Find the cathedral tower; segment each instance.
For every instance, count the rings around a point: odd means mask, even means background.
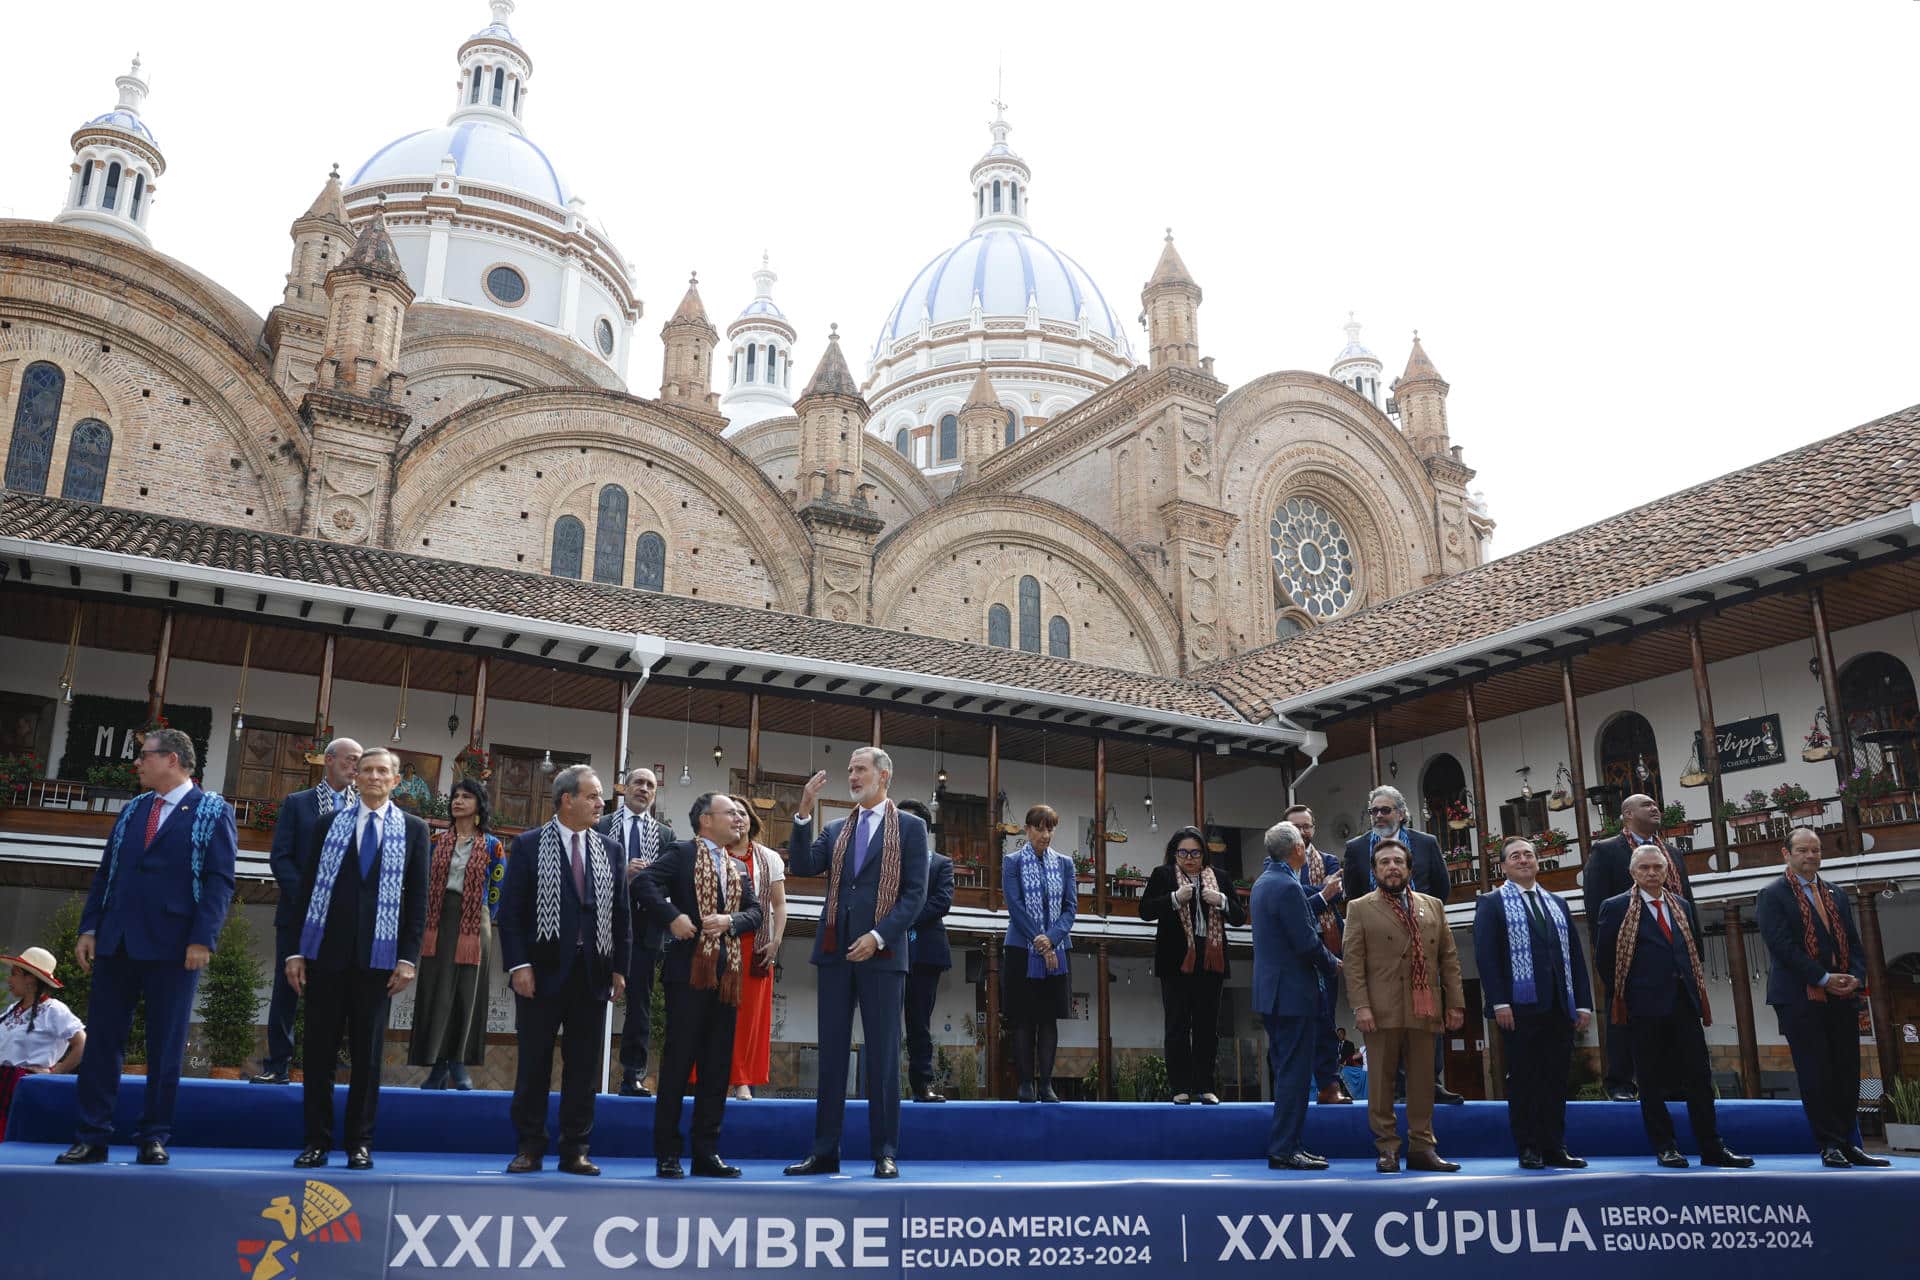
[[[128,73],[117,78],[118,102],[115,108],[83,124],[70,138],[74,155],[65,204],[53,221],[112,235],[150,247],[147,225],[157,191],[157,179],[166,171],[165,158],[141,114],[149,88],[136,55]]]
[[[729,420],[729,433],[756,422],[792,413],[791,355],[797,332],[772,299],[772,285],[778,280],[763,252],[762,266],[754,273],[755,297],[726,330],[730,348],[726,390],[718,403]]]
[[[690,278],[689,287],[679,306],[662,330],[665,349],[660,400],[708,413],[717,413],[717,398],[710,388],[712,353],[718,341],[718,334],[708,318],[698,291],[697,273]]]
[[[1329,375],[1374,404],[1376,408],[1381,406],[1380,390],[1383,365],[1378,356],[1363,345],[1360,340],[1361,326],[1351,311],[1345,327],[1347,342],[1330,368]]]
[[[1407,364],[1402,375],[1391,385],[1403,432],[1417,454],[1423,458],[1448,452],[1450,445],[1446,409],[1446,400],[1449,388],[1423,349],[1416,330]]]
[[[1203,293],[1192,277],[1174,246],[1170,227],[1162,253],[1150,280],[1142,289],[1142,300],[1149,336],[1150,370],[1157,371],[1169,365],[1190,368],[1202,368],[1197,335],[1197,312]]]
[[[961,437],[961,454],[964,466],[963,483],[977,476],[980,468],[1004,443],[1008,427],[1007,412],[1000,404],[983,364],[957,417]]]
[[[353,248],[356,238],[348,222],[337,165],[308,210],[293,222],[290,233],[295,246],[281,301],[268,315],[266,336],[272,350],[275,382],[291,397],[314,381],[326,339],[329,302],[325,286],[326,278]]]
[[[875,545],[884,522],[873,512],[874,487],[863,480],[863,451],[870,410],[844,360],[835,324],[825,354],[795,407],[802,419],[795,499],[814,546],[810,591],[810,612],[839,621],[867,622],[871,604],[871,574]]]

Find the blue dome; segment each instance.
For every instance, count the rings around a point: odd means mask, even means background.
[[[138,115],[123,109],[117,108],[87,121],[88,126],[101,125],[117,129],[140,137],[157,146],[157,140]]]
[[[1379,358],[1369,349],[1356,341],[1347,344],[1336,358],[1334,364],[1337,365],[1353,359],[1360,359],[1378,362]]]
[[[978,292],[985,315],[1025,315],[1029,295],[1036,297],[1041,318],[1076,325],[1084,305],[1091,332],[1108,338],[1131,359],[1131,348],[1124,325],[1086,271],[1071,258],[1026,232],[997,228],[980,232],[936,257],[921,270],[890,313],[873,350],[878,359],[891,342],[918,329],[923,307],[934,326],[970,317],[974,293]]]
[[[746,319],[758,316],[763,316],[786,321],[783,311],[769,298],[755,298],[740,314],[738,319]]]
[[[524,135],[485,121],[470,121],[410,133],[384,146],[368,159],[353,176],[349,186],[398,178],[428,178],[437,172],[444,156],[454,156],[456,172],[462,179],[512,190],[556,206],[565,207],[571,192],[546,154]]]

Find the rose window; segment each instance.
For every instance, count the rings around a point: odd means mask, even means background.
[[[1311,497],[1291,497],[1277,509],[1269,525],[1270,549],[1275,573],[1276,603],[1284,607],[1290,604],[1317,620],[1328,619],[1343,611],[1353,599],[1354,566],[1349,535],[1337,518]]]

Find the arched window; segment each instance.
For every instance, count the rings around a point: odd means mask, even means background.
[[[567,514],[555,522],[550,571],[552,575],[578,579],[582,576],[585,534],[583,523],[576,517]]]
[[[1048,623],[1048,653],[1052,656],[1062,658],[1071,658],[1071,626],[1064,617],[1056,615]]]
[[[660,591],[664,589],[664,578],[666,551],[663,537],[655,531],[645,531],[636,541],[634,587],[645,590]]]
[[[902,457],[910,456],[910,437],[907,429],[901,428],[896,433],[894,443],[896,449]]]
[[[112,445],[112,432],[102,421],[90,418],[76,424],[71,434],[61,494],[62,498],[96,503],[102,500]]]
[[[756,360],[758,348],[757,344],[748,344],[746,348],[746,359],[745,380],[749,383],[756,381]]]
[[[939,456],[942,461],[952,461],[958,456],[958,428],[957,415],[947,414],[942,416],[939,422]]]
[[[1464,801],[1467,791],[1464,771],[1458,759],[1449,753],[1440,753],[1429,760],[1422,774],[1418,799],[1409,801],[1409,808],[1418,803],[1422,808],[1409,814],[1409,825],[1430,831],[1444,843],[1442,849],[1472,844],[1471,834],[1451,832],[1446,826],[1446,810],[1451,804]]]
[[[995,647],[1011,648],[1011,616],[1009,611],[1003,604],[993,604],[988,611],[988,644]]]
[[[497,67],[494,71],[493,83],[491,97],[491,105],[498,107],[503,106],[503,101],[505,81],[505,72],[503,67]]]
[[[514,82],[513,102],[512,111],[516,116],[519,114],[522,84],[517,77]]]
[[[600,491],[597,509],[593,577],[595,581],[619,585],[624,579],[624,562],[628,509],[628,495],[620,485],[607,485]]]
[[[776,378],[776,349],[773,344],[769,343],[766,348],[765,382],[769,385],[777,385]]]
[[[1603,726],[1599,738],[1600,780],[1606,791],[1601,801],[1603,814],[1618,814],[1620,803],[1631,794],[1647,794],[1657,801],[1662,801],[1662,781],[1656,738],[1649,722],[1636,712],[1628,711],[1617,714]]]
[[[1000,179],[993,182],[992,193],[992,211],[998,213],[1002,210],[1002,192]]]
[[[122,168],[120,162],[116,161],[110,164],[103,189],[101,208],[110,211],[115,209]]]
[[[27,368],[20,383],[5,476],[6,488],[45,494],[58,418],[64,393],[64,374],[58,366],[38,361]]]
[[[477,104],[481,95],[484,69],[480,67],[475,67],[473,71],[469,102],[471,104]]]
[[[983,216],[985,205],[985,187],[983,186],[976,191],[976,216]]]
[[[1916,781],[1915,729],[1920,728],[1920,706],[1916,705],[1916,685],[1907,665],[1885,652],[1867,652],[1850,660],[1840,668],[1837,681],[1843,721],[1848,726],[1854,765],[1879,771],[1891,770],[1896,788],[1911,789]]]
[[[1019,211],[1019,191],[1017,181],[1009,181],[1010,192],[1009,197],[1010,211],[1018,216]]]
[[[84,207],[88,195],[93,173],[98,163],[90,158],[83,166],[76,203],[76,207]]]
[[[1025,651],[1037,653],[1041,651],[1040,586],[1033,576],[1022,576],[1018,586],[1019,630],[1019,648]]]
[[[1018,435],[1018,420],[1014,410],[1006,409],[1005,445],[1010,447],[1015,443]]]
[[[137,223],[140,217],[141,207],[144,195],[145,179],[143,174],[136,174],[134,188],[129,207],[128,214],[129,220]]]

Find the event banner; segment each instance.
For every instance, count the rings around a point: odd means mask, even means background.
[[[1491,1179],[1206,1178],[1075,1183],[1071,1166],[1049,1170],[1061,1180],[1038,1186],[1012,1180],[1036,1172],[1028,1165],[1002,1183],[875,1184],[859,1177],[796,1188],[791,1181],[724,1184],[591,1181],[563,1177],[369,1180],[334,1168],[322,1176],[171,1171],[114,1183],[124,1194],[93,1210],[112,1230],[15,1232],[6,1272],[11,1277],[123,1274],[163,1277],[243,1276],[253,1280],[391,1280],[507,1273],[772,1276],[851,1271],[882,1277],[925,1275],[957,1280],[1072,1276],[1150,1277],[1261,1276],[1278,1266],[1312,1263],[1313,1274],[1365,1275],[1402,1259],[1450,1276],[1689,1276],[1843,1265],[1853,1271],[1910,1257],[1903,1216],[1889,1207],[1920,1202],[1920,1172],[1688,1174],[1577,1173]],[[5,1178],[9,1207],[22,1223],[71,1220],[73,1205],[88,1202],[88,1171]]]

